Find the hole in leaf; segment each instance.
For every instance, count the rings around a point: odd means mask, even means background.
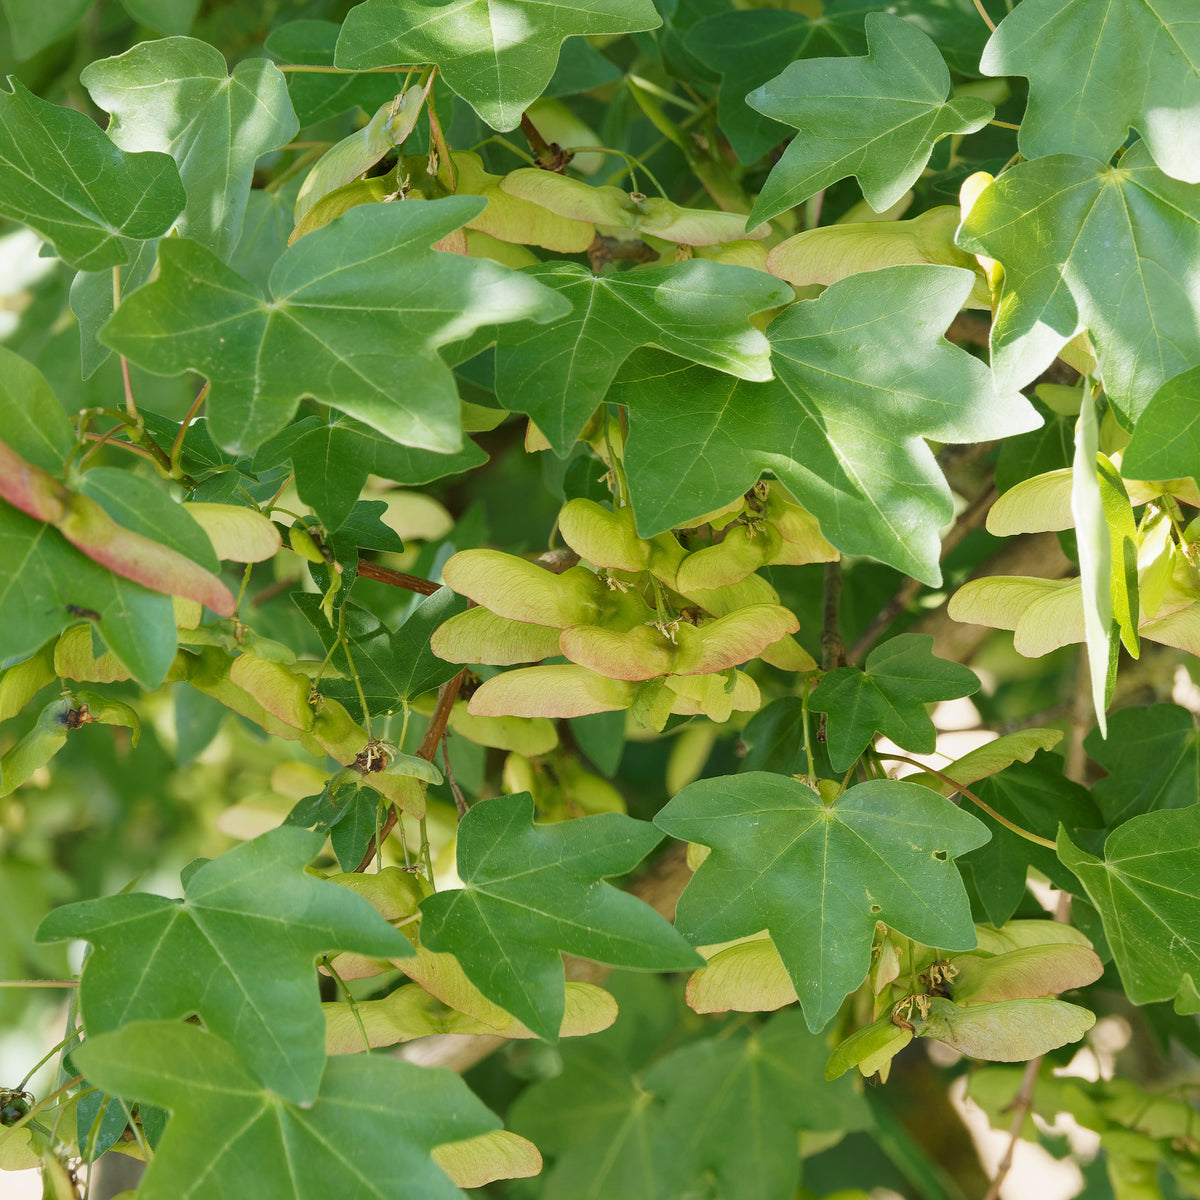
[[[933,853],[933,857],[939,861],[947,861],[947,852],[944,850],[940,850]]]
[[[873,915],[882,912],[882,907],[877,904],[872,904],[870,907],[870,911]]]

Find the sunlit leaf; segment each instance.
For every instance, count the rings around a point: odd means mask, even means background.
[[[976,942],[967,897],[953,859],[987,840],[982,824],[930,790],[894,781],[873,781],[851,787],[827,807],[814,790],[794,779],[753,772],[733,777],[698,781],[681,790],[659,813],[655,822],[674,837],[713,847],[681,897],[676,922],[694,944],[711,944],[752,935],[766,926],[796,988],[810,1028],[817,1032],[829,1022],[843,999],[866,975],[877,920],[925,944],[969,950]]]

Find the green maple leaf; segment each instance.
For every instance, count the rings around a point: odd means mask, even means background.
[[[453,953],[474,985],[542,1038],[556,1041],[564,1009],[564,974],[561,951],[615,965],[654,970],[686,969],[700,964],[681,936],[648,905],[602,880],[631,871],[662,838],[650,824],[614,812],[551,824],[533,824],[534,803],[528,792],[478,802],[459,825],[457,853],[462,889],[440,892],[422,902],[421,940],[428,949]]]
[[[996,395],[987,367],[940,336],[971,290],[972,274],[954,267],[912,265],[859,274],[833,284],[819,298],[792,305],[768,326],[775,380],[754,384],[642,350],[630,359],[607,398],[631,407],[631,428],[626,463],[640,534],[650,537],[735,499],[770,469],[819,521],[823,535],[846,554],[868,554],[932,585],[940,581],[938,530],[952,517],[952,497],[925,438],[955,443],[985,440],[1033,428],[1041,420],[1026,400],[1016,393]]]
[[[11,92],[0,88],[0,214],[24,223],[53,245],[56,254],[72,267],[93,271],[120,265],[128,260],[127,239],[155,238],[169,229],[184,206],[186,196],[175,164],[167,155],[152,151],[129,154],[115,146],[87,115],[72,109],[53,105],[33,95],[15,77],[10,79]]]
[[[116,1032],[91,1037],[73,1056],[90,1081],[112,1094],[170,1110],[172,1116],[137,1191],[142,1200],[221,1200],[250,1192],[259,1200],[382,1200],[464,1200],[464,1194],[429,1157],[433,1147],[489,1133],[501,1124],[453,1072],[420,1067],[382,1056],[340,1056],[329,1059],[313,1102],[302,1106],[256,1081],[227,1041],[193,1026],[162,1021],[138,1021]]]
[[[0,501],[0,627],[4,632],[4,655],[16,661],[31,655],[49,638],[80,622],[79,610],[86,610],[103,640],[139,682],[151,689],[161,684],[176,650],[175,618],[171,598],[108,571],[69,543],[57,530]],[[58,476],[77,446],[71,424],[41,371],[19,356],[0,346],[0,426],[5,442],[28,462]],[[152,513],[169,506],[168,525],[183,512],[146,480],[129,480],[144,503],[149,493],[155,500]],[[90,490],[104,491],[117,473],[102,467]],[[197,551],[203,557],[206,540],[197,528],[201,541],[174,547],[186,553]],[[135,529],[142,513],[115,513]],[[137,530],[168,542],[161,528]],[[113,497],[97,496],[110,505]]]
[[[162,683],[176,651],[176,626],[171,598],[110,572],[72,546],[57,530],[0,502],[0,626],[4,631],[4,656],[19,660],[33,653],[46,639],[81,621],[79,610],[86,610],[103,640],[139,683],[152,690]]]
[[[536,1082],[521,1094],[508,1116],[513,1130],[533,1140],[553,1162],[546,1171],[541,1200],[621,1200],[632,1196],[642,1200],[674,1200],[682,1170],[676,1145],[664,1137],[663,1108],[641,1085],[624,1056],[591,1038],[563,1047],[563,1073],[553,1078]]]
[[[501,6],[486,0],[367,0],[350,11],[337,44],[336,65],[348,71],[408,63],[435,63],[448,85],[497,131],[514,130],[526,108],[543,93],[553,76],[562,42],[568,37],[622,34],[653,29],[662,22],[650,0],[588,0],[568,5],[547,0],[513,0]]]
[[[314,966],[317,955],[343,949],[384,957],[411,954],[411,944],[358,895],[306,873],[305,867],[320,850],[324,835],[284,826],[185,871],[183,901],[142,893],[129,893],[64,906],[51,913],[40,925],[37,938],[49,942],[80,937],[93,945],[79,984],[79,1004],[90,1037],[116,1029],[134,1020],[199,1015],[208,1029],[232,1042],[264,1084],[288,1099],[302,1104],[314,1098],[325,1065],[324,1027]]]
[[[403,73],[396,76],[377,73],[356,74],[313,72],[294,72],[288,80],[289,94],[301,125],[306,126],[330,119],[355,106],[372,115],[402,89]],[[300,19],[278,26],[265,38],[264,49],[288,64],[333,66],[335,49],[341,26],[335,21]]]
[[[323,682],[321,691],[341,701],[358,720],[363,716],[347,653],[346,641],[371,715],[389,714],[453,677],[462,669],[460,665],[436,657],[428,647],[433,632],[447,619],[467,609],[467,600],[445,587],[425,598],[398,628],[392,629],[371,612],[349,601],[341,607],[345,617],[339,628],[331,628],[322,611],[320,595],[297,593],[293,598],[320,637],[334,665],[346,678]]]
[[[989,834],[980,822],[928,788],[880,779],[851,787],[827,807],[812,789],[792,778],[752,771],[738,776],[698,781],[682,789],[657,815],[654,822],[671,836],[712,848],[678,903],[677,925],[694,945],[715,944],[768,930],[798,994],[809,1028],[817,1033],[833,1018],[844,996],[863,982],[877,920],[916,940],[945,950],[970,949],[976,944],[968,899],[953,858],[983,844]]]
[[[749,226],[772,218],[849,175],[856,177],[868,203],[880,213],[894,205],[923,172],[935,144],[945,136],[978,131],[992,118],[993,106],[973,97],[949,99],[951,76],[935,44],[923,33],[897,16],[875,12],[865,18],[869,54],[862,58],[811,59],[792,63],[779,76],[747,95],[747,102],[757,111],[800,131],[772,170],[750,215]]]
[[[26,60],[71,30],[90,6],[93,0],[61,0],[53,5],[47,4],[42,0],[0,0],[0,6],[8,20],[14,50],[17,58]]]
[[[862,20],[873,7],[864,0],[837,0],[825,7],[819,22],[799,13],[772,9],[754,9],[721,13],[697,22],[687,33],[683,44],[702,64],[722,76],[717,105],[718,121],[740,161],[751,164],[792,134],[789,126],[754,111],[744,98],[797,60],[860,54],[867,49]]]
[[[666,1100],[661,1137],[671,1144],[696,1181],[715,1176],[718,1194],[725,1200],[791,1200],[799,1184],[800,1162],[796,1149],[800,1131],[854,1131],[871,1125],[869,1110],[848,1077],[830,1086],[824,1079],[824,1064],[829,1052],[824,1040],[807,1031],[802,1014],[793,1009],[772,1016],[756,1031],[739,1030],[732,1036],[693,1042],[656,1063],[641,1079],[642,1087]]]
[[[1137,815],[1160,810],[1184,808],[1200,803],[1200,737],[1192,713],[1176,704],[1157,704],[1142,708],[1122,708],[1110,716],[1107,741],[1094,729],[1084,742],[1088,755],[1109,773],[1092,787],[1092,794],[1103,815],[1105,824],[1112,828]]]
[[[1077,848],[1061,828],[1058,839],[1058,857],[1079,879],[1099,913],[1128,998],[1137,1005],[1177,999],[1177,1011],[1194,1011],[1195,985],[1200,976],[1200,805],[1141,814],[1119,826],[1106,840],[1103,860]]]
[[[1102,822],[1088,790],[1063,777],[1061,757],[1042,752],[1029,763],[1016,763],[994,776],[970,784],[971,790],[1000,814],[1021,827],[1042,837],[1053,839],[1060,824],[1072,830],[1097,828]],[[1074,882],[1050,850],[1020,837],[981,810],[976,816],[991,832],[991,841],[959,858],[958,865],[963,877],[972,885],[988,921],[999,927],[1012,918],[1025,895],[1029,868],[1033,867],[1059,887],[1070,891]]]
[[[190,27],[200,6],[200,0],[121,0],[122,5],[131,17],[164,34],[185,34]]]
[[[254,457],[254,468],[259,471],[290,462],[295,473],[298,495],[316,512],[327,531],[336,532],[352,511],[370,475],[375,475],[407,485],[418,485],[469,470],[487,461],[487,454],[467,438],[460,452],[446,454],[400,445],[368,426],[335,413],[326,420],[311,416],[298,420],[261,447]]]
[[[1200,354],[1200,282],[1193,273],[1179,271],[1178,263],[1200,253],[1200,187],[1169,178],[1155,166],[1144,144],[1137,144],[1113,167],[1092,159],[1060,154],[1019,164],[987,187],[965,218],[957,240],[960,247],[1001,261],[1005,277],[992,330],[992,367],[1002,388],[1021,387],[1039,375],[1071,338],[1086,327],[1095,348],[1106,392],[1130,424],[1139,417],[1165,380],[1193,365]]]
[[[1089,0],[1026,0],[1006,16],[985,47],[980,68],[986,75],[1023,75],[1030,80],[1029,100],[1017,141],[1027,160],[1063,152],[1105,160],[1126,141],[1131,125],[1145,140],[1161,170],[1178,179],[1200,184],[1200,128],[1194,114],[1200,103],[1200,29],[1193,0],[1118,0],[1098,6]]]
[[[299,127],[288,97],[285,76],[264,58],[245,58],[230,72],[221,53],[208,43],[185,36],[141,43],[121,55],[89,64],[79,77],[97,105],[111,115],[108,134],[115,145],[128,152],[156,150],[169,154],[177,161],[188,199],[175,231],[208,247],[226,260],[239,239],[257,158],[291,140]]]
[[[603,398],[623,361],[639,346],[650,345],[741,378],[763,381],[771,377],[770,346],[763,334],[749,323],[753,314],[791,302],[793,294],[788,286],[756,270],[694,259],[666,267],[599,277],[575,263],[554,263],[530,268],[525,272],[563,297],[572,305],[570,315],[543,328],[523,324],[499,330],[495,364],[497,400],[505,407],[528,413],[559,455],[564,457]]]
[[[112,115],[107,135],[120,149],[131,152],[160,151],[173,157],[188,199],[172,228],[177,235],[194,239],[227,262],[239,240],[256,164],[260,156],[291,141],[298,129],[283,74],[265,58],[245,59],[230,74],[223,55],[207,43],[185,36],[141,43],[121,55],[89,64],[79,77],[98,106]],[[113,284],[111,272],[82,272],[72,284],[71,306],[81,322],[84,375],[89,375],[108,357],[108,350],[96,342],[97,331],[113,311]],[[129,266],[122,272],[121,285],[126,294],[148,281],[155,265],[155,243],[128,246]]]
[[[926,754],[934,752],[937,732],[924,705],[973,694],[980,686],[978,677],[969,668],[933,655],[933,637],[906,633],[876,646],[868,656],[863,670],[846,666],[825,673],[812,697],[810,707],[826,714],[827,741],[831,764],[836,771],[846,771],[871,742],[878,731],[903,748]]]
[[[106,344],[156,374],[173,375],[192,369],[210,379],[209,416],[214,439],[228,450],[250,450],[285,428],[302,396],[311,396],[406,444],[450,453],[461,445],[458,392],[452,374],[437,354],[437,348],[485,324],[560,316],[563,303],[528,277],[493,263],[435,251],[431,245],[479,213],[484,202],[475,197],[450,197],[434,201],[360,206],[297,242],[282,255],[270,274],[269,299],[196,242],[173,238],[160,244],[158,279],[128,296],[100,332]]]
[[[1126,478],[1151,480],[1200,477],[1200,432],[1197,428],[1195,398],[1200,388],[1200,367],[1195,367],[1169,379],[1158,389],[1138,421],[1122,459],[1121,468]]]

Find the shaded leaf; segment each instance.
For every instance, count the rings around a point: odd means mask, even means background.
[[[157,374],[201,373],[210,379],[210,426],[217,443],[238,451],[253,449],[286,426],[302,396],[311,395],[405,444],[452,453],[461,445],[458,396],[452,375],[436,353],[438,347],[484,324],[551,317],[561,312],[561,302],[528,278],[490,263],[431,250],[430,246],[480,210],[475,198],[450,197],[432,202],[362,205],[290,247],[272,269],[269,300],[200,245],[183,239],[165,241],[160,248],[159,278],[128,297],[102,330],[105,343]]]
[[[92,0],[61,0],[54,4],[47,4],[42,0],[0,0],[0,6],[8,20],[14,50],[18,58],[23,60],[29,58],[70,31],[91,5]]]
[[[176,649],[176,623],[171,599],[103,568],[69,543],[56,529],[0,502],[0,626],[4,631],[5,656],[24,657],[35,651],[46,639],[79,622],[82,613],[93,622],[102,639],[143,687],[154,689],[163,681]]]
[[[882,733],[903,748],[927,754],[936,748],[936,731],[925,704],[970,695],[980,688],[979,680],[969,668],[933,655],[933,637],[906,633],[876,646],[868,656],[863,669],[843,667],[825,673],[812,696],[809,707],[825,714],[830,761],[835,771],[845,772],[873,740],[875,733]]]
[[[873,8],[866,0],[836,0],[824,6],[820,21],[797,12],[766,8],[723,12],[697,22],[685,35],[684,45],[701,63],[722,76],[717,103],[718,123],[742,163],[751,164],[792,134],[787,125],[757,112],[746,103],[746,95],[784,71],[791,63],[803,59],[865,53],[867,46],[863,30],[863,16]]]
[[[401,445],[368,426],[333,412],[327,421],[310,415],[293,423],[261,447],[254,459],[255,468],[261,470],[290,461],[295,472],[297,490],[301,498],[314,510],[329,533],[337,531],[349,515],[371,474],[404,484],[418,485],[475,468],[488,460],[486,454],[472,441],[465,439],[459,452],[443,453]]]
[[[1129,149],[1115,168],[1093,159],[1059,154],[1022,163],[1005,172],[982,193],[965,217],[958,239],[960,247],[999,260],[1005,271],[991,339],[993,369],[1001,388],[1021,387],[1037,377],[1072,338],[1086,327],[1094,346],[1106,392],[1128,423],[1139,418],[1163,382],[1194,364],[1200,354],[1200,277],[1177,269],[1179,261],[1200,253],[1200,188],[1168,177],[1157,168],[1143,143]],[[1088,249],[1102,245],[1103,255]]]
[[[430,1156],[436,1146],[490,1133],[500,1124],[452,1071],[425,1068],[379,1056],[340,1057],[324,1062],[319,1093],[304,1106],[257,1083],[227,1041],[197,1028],[163,1021],[139,1021],[120,1030],[89,1038],[73,1055],[90,1080],[117,1096],[167,1108],[173,1113],[137,1193],[146,1200],[174,1200],[185,1195],[200,1200],[215,1200],[242,1193],[250,1170],[260,1200],[322,1200],[334,1194],[347,1200],[400,1200],[417,1194],[429,1200],[454,1200],[464,1195]]]
[[[404,76],[403,71],[393,75],[374,73],[357,74],[345,73],[291,72],[288,76],[288,90],[300,125],[306,126],[326,120],[356,106],[372,114],[400,91]],[[299,19],[280,25],[271,31],[264,44],[266,50],[285,64],[332,66],[340,25],[334,21]]]
[[[817,299],[793,304],[768,327],[775,381],[751,384],[643,350],[632,356],[607,399],[631,406],[631,430],[626,465],[641,535],[650,536],[693,519],[739,497],[769,468],[820,524],[821,534],[846,554],[868,554],[931,584],[939,580],[940,529],[952,516],[951,495],[925,439],[955,442],[984,440],[1030,429],[1040,420],[1026,401],[1015,393],[998,396],[982,363],[940,338],[972,287],[972,275],[953,267],[909,265],[884,269],[836,282]]]
[[[1030,79],[1029,100],[1017,140],[1026,159],[1066,152],[1105,160],[1125,142],[1131,126],[1143,137],[1161,170],[1176,178],[1200,184],[1200,134],[1193,114],[1200,102],[1200,37],[1191,0],[1159,0],[1154,5],[1124,0],[1098,7],[1083,0],[1026,0],[1004,18],[985,48],[980,67],[987,75],[1020,75]]]
[[[673,1185],[681,1174],[678,1149],[664,1135],[662,1102],[647,1093],[632,1073],[631,1065],[622,1054],[593,1039],[563,1048],[563,1072],[559,1076],[536,1082],[520,1094],[508,1117],[515,1132],[530,1138],[551,1161],[541,1188],[544,1200],[612,1200],[636,1196],[640,1200],[670,1200],[678,1194]]]
[[[1130,1001],[1138,1005],[1194,994],[1194,982],[1200,978],[1200,805],[1154,812],[1131,818],[1107,837],[1103,860],[1079,849],[1061,828],[1058,843],[1058,857],[1079,879],[1102,918],[1105,933]]]
[[[970,789],[999,813],[1023,828],[1042,837],[1053,838],[1060,823],[1071,829],[1094,828],[1101,822],[1087,790],[1062,775],[1062,759],[1047,752],[1034,757],[1030,763],[1016,763],[1000,773],[976,783]],[[961,858],[959,865],[963,875],[974,888],[988,920],[996,926],[1005,924],[1017,909],[1025,893],[1027,875],[1031,865],[1059,886],[1070,890],[1075,882],[1061,867],[1050,850],[1023,839],[972,805],[970,810],[992,831],[991,841]]]
[[[561,5],[539,0],[517,0],[498,8],[486,0],[458,0],[450,5],[422,0],[366,0],[351,10],[338,41],[336,63],[341,69],[352,70],[415,63],[435,63],[447,84],[496,130],[514,130],[525,108],[542,94],[554,74],[562,41],[573,35],[610,35],[651,29],[662,23],[650,0],[591,0],[585,5]]]
[[[746,101],[758,111],[800,131],[771,172],[752,211],[750,223],[769,220],[843,178],[855,175],[870,206],[880,213],[887,210],[911,187],[927,164],[935,144],[943,137],[980,130],[993,115],[993,106],[974,97],[950,98],[950,74],[937,48],[925,34],[895,15],[873,12],[865,17],[865,30],[869,49],[866,57],[817,59],[790,63],[781,74],[749,94]]]
[[[348,601],[342,606],[344,634],[371,716],[389,714],[456,675],[460,668],[434,655],[428,644],[434,630],[449,617],[466,610],[467,602],[446,587],[422,599],[405,621],[394,630],[368,610]],[[332,662],[346,678],[322,682],[322,691],[342,701],[357,720],[362,717],[347,651],[321,610],[321,598],[313,594],[296,593],[294,600],[321,638],[327,652],[332,650]]]
[[[533,823],[534,804],[528,792],[486,800],[472,807],[459,825],[457,853],[462,889],[440,892],[422,902],[422,944],[433,950],[454,953],[474,986],[546,1040],[555,1040],[563,1015],[563,951],[615,965],[657,970],[680,969],[697,965],[697,957],[674,929],[643,902],[603,882],[607,876],[628,873],[662,838],[649,824],[613,812],[542,826]]]
[[[794,1010],[773,1016],[759,1030],[695,1042],[672,1053],[644,1073],[642,1086],[665,1099],[663,1138],[674,1143],[690,1174],[715,1177],[717,1193],[727,1200],[793,1200],[801,1172],[796,1140],[801,1131],[863,1129],[871,1124],[868,1106],[847,1081],[832,1087],[824,1079],[825,1042],[807,1030],[802,1013]]]
[[[84,270],[98,270],[127,262],[128,254],[124,239],[149,239],[166,232],[184,207],[186,197],[176,166],[167,155],[155,152],[127,154],[112,143],[90,118],[80,112],[40,100],[13,77],[10,92],[0,88],[0,213],[26,224],[54,246],[56,254],[69,265]]]
[[[1200,803],[1200,733],[1196,731],[1194,716],[1187,710],[1174,704],[1158,704],[1149,706],[1121,708],[1110,717],[1109,737],[1106,741],[1094,729],[1084,742],[1088,755],[1109,772],[1093,786],[1092,793],[1108,827],[1113,828],[1132,817],[1152,811],[1183,808]]]
[[[790,289],[760,272],[695,259],[674,265],[601,277],[576,264],[560,262],[529,268],[525,272],[570,301],[571,315],[542,328],[523,324],[499,330],[496,354],[496,396],[507,409],[528,412],[559,455],[564,457],[607,392],[621,364],[638,346],[650,345],[744,379],[770,379],[770,343],[750,322],[751,315],[792,301]]]
[[[766,926],[795,986],[811,1030],[818,1031],[830,1021],[842,1000],[866,976],[876,921],[882,921],[915,940],[945,948],[969,949],[976,943],[966,893],[952,859],[984,843],[987,831],[976,819],[928,789],[893,781],[872,781],[849,788],[827,807],[814,790],[794,779],[754,772],[689,784],[660,811],[655,822],[672,836],[712,847],[679,901],[677,924],[693,944],[712,944],[752,935]]]
[[[1200,367],[1195,367],[1169,379],[1159,388],[1138,420],[1131,439],[1122,456],[1121,471],[1131,479],[1163,480],[1200,477],[1200,448],[1195,417],[1197,397],[1200,393]]]
[[[320,848],[325,835],[282,826],[187,873],[182,901],[141,893],[127,893],[65,906],[52,912],[38,928],[39,941],[85,938],[93,947],[80,980],[78,1003],[90,1036],[116,1030],[134,1020],[199,1015],[208,1029],[234,1042],[250,1068],[278,1094],[302,1104],[314,1098],[324,1065],[323,1022],[313,967],[318,954],[345,948],[382,956],[410,954],[408,939],[391,928],[363,898],[307,874],[304,869]]]

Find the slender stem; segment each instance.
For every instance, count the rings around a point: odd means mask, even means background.
[[[419,819],[419,829],[421,840],[418,853],[420,858],[424,861],[427,879],[431,888],[436,890],[433,865],[431,855],[431,848],[428,834],[427,819],[423,814]]]
[[[988,122],[990,125],[1015,131],[1019,131],[1021,127],[1020,125],[997,119],[993,119]]]
[[[371,718],[370,712],[366,702],[360,675],[357,669],[352,656],[349,641],[346,637],[342,628],[339,628],[339,640],[355,685],[357,697],[361,706],[363,717],[363,724],[369,739],[372,737]],[[344,604],[339,610],[339,625],[343,625],[346,610]]]
[[[458,674],[439,688],[437,703],[416,755],[433,763],[437,747],[443,736],[450,713],[468,671],[464,668]],[[387,816],[375,837],[371,839],[362,860],[356,869],[358,873],[365,871],[375,856],[376,850],[391,832],[400,816],[395,805],[389,805]]]
[[[363,1041],[365,1052],[370,1055],[372,1048],[361,1015],[357,1001],[340,975],[333,966],[331,959],[327,956],[321,961],[321,965],[335,981],[345,995]]]
[[[0,988],[74,988],[78,986],[78,981],[72,980],[55,980],[23,979],[21,980],[8,980],[0,981]]]
[[[449,738],[444,736],[441,744],[443,760],[444,775],[454,797],[457,815],[459,822],[465,816],[469,808],[462,791],[456,779],[450,763],[448,750]]]
[[[905,762],[939,778],[975,804],[994,820],[1018,836],[1032,843],[1053,851],[1057,849],[1055,842],[1028,831],[1005,817],[951,776],[933,767],[907,756],[886,752],[879,752],[881,757],[889,760]]]
[[[816,774],[814,758],[811,745],[810,715],[809,700],[811,685],[811,677],[806,677],[802,695],[802,725],[809,778],[815,778]]]
[[[253,567],[253,563],[247,563],[244,569],[242,581],[237,597],[235,608],[235,613],[240,613],[241,605],[250,580]]]
[[[185,416],[173,442],[169,456],[172,476],[178,475],[183,443],[187,431],[208,394],[210,383],[206,381]]]
[[[121,355],[119,360],[126,406],[126,409],[130,416],[136,419],[138,414],[132,388],[131,378],[128,361],[125,356]]]
[[[1026,1118],[1032,1108],[1035,1088],[1043,1059],[1040,1055],[1026,1064],[1018,1091],[1010,1106],[1013,1116],[1010,1126],[1010,1140],[1005,1153],[997,1167],[984,1200],[998,1200],[1003,1183],[1011,1169],[1016,1145]]]
[[[631,74],[627,78],[637,87],[665,102],[671,103],[683,109],[691,114],[698,114],[702,111],[694,104],[677,96],[665,89],[640,76]]]
[[[83,1030],[80,1026],[65,1037],[40,1059],[27,1073],[15,1090],[22,1091],[40,1068],[63,1049],[72,1040],[82,1034]],[[71,986],[77,986],[74,982]]]
[[[425,595],[431,595],[439,591],[442,585],[360,558],[357,567],[358,576]]]
[[[403,72],[412,72],[417,66],[399,65],[390,67],[368,68],[357,68],[353,70],[348,70],[329,65],[297,64],[276,64],[278,70],[287,73],[312,73],[345,74],[343,75],[376,73],[385,74],[399,74]]]
[[[821,640],[823,670],[828,671],[841,666],[844,660],[845,650],[839,626],[839,611],[842,582],[840,561],[825,563],[823,594],[823,622]]]
[[[472,153],[489,144],[495,144],[500,145],[519,158],[533,166],[537,165],[535,159],[527,151],[522,149],[507,139],[496,134],[482,140],[471,147]]]
[[[457,172],[436,111],[432,90],[434,75],[431,71],[425,83],[427,117],[429,121],[431,141],[437,152],[438,158],[438,177],[451,192],[457,192]],[[441,179],[444,170],[445,178]]]
[[[995,32],[997,27],[988,14],[983,5],[982,0],[973,0],[976,9],[990,31]]]

